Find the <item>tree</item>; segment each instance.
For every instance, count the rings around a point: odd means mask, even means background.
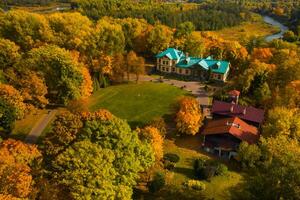
[[[297,40],[297,36],[295,35],[293,31],[288,31],[284,33],[283,38],[285,40],[289,42],[295,42]]]
[[[300,115],[298,110],[296,109],[290,109],[282,107],[276,107],[270,110],[269,110],[267,119],[265,124],[263,127],[263,133],[268,136],[285,136],[296,139],[300,140]]]
[[[96,46],[96,52],[93,54],[96,55],[100,53],[98,52],[102,52],[108,55],[111,55],[117,53],[121,53],[124,51],[125,45],[125,39],[124,34],[120,25],[112,22],[112,21],[106,18],[105,18],[98,21],[93,35]]]
[[[131,50],[136,50],[136,46],[138,43],[141,44],[143,43],[141,39],[140,41],[141,36],[147,31],[147,26],[148,26],[147,22],[143,19],[130,18],[127,18],[123,19],[117,19],[116,22],[120,23],[122,27],[123,33],[124,31],[125,41],[125,46],[126,50],[130,51]]]
[[[141,139],[146,141],[151,144],[152,147],[154,152],[156,161],[160,162],[159,161],[163,158],[163,138],[161,134],[157,128],[149,126],[148,126],[140,130],[139,131],[139,135]]]
[[[44,43],[51,41],[53,36],[47,21],[43,15],[36,14],[24,11],[18,10],[14,10],[6,13],[0,18],[0,34],[1,36],[14,42],[23,50],[27,51],[34,47],[37,47]]]
[[[89,199],[129,199],[131,198],[131,192],[129,186],[117,183],[117,171],[113,164],[116,159],[112,150],[108,149],[104,149],[99,145],[95,144],[88,140],[82,140],[84,141],[77,142],[72,145],[56,158],[54,162],[54,167],[59,173],[59,177],[58,181],[62,184],[68,186],[72,199],[82,199],[83,197]]]
[[[136,75],[136,81],[138,84],[139,78],[140,75],[145,73],[145,59],[142,57],[137,57],[137,59],[134,64],[133,64],[131,68],[133,73]]]
[[[4,70],[15,65],[20,60],[21,56],[19,52],[19,48],[15,43],[10,41],[6,39],[0,38],[0,69],[4,69]]]
[[[89,47],[88,42],[91,36],[92,30],[92,23],[87,17],[82,15],[78,13],[55,13],[48,16],[47,17],[49,24],[54,36],[54,43],[59,46],[71,50],[77,50],[81,52],[85,52]]]
[[[4,100],[0,98],[0,131],[6,132],[8,133],[13,129],[14,123],[17,119],[16,109],[11,105]]]
[[[173,32],[166,26],[158,24],[159,25],[155,25],[153,29],[149,32],[148,39],[147,38],[148,47],[153,54],[156,54],[163,50],[164,50],[169,47],[173,38]]]
[[[154,155],[150,144],[142,142],[138,137],[137,132],[132,131],[126,122],[117,118],[105,110],[100,110],[94,113],[85,112],[81,114],[81,120],[83,127],[79,129],[72,124],[79,124],[72,121],[73,115],[62,127],[58,126],[59,130],[53,131],[54,135],[58,131],[62,133],[63,138],[62,142],[58,141],[57,144],[63,143],[64,148],[56,157],[52,164],[54,172],[60,172],[52,179],[67,187],[73,199],[82,199],[82,195],[88,198],[105,199],[109,198],[118,199],[130,199],[132,194],[132,187],[136,182],[139,173],[151,166],[154,160]],[[66,128],[74,127],[73,131]],[[66,136],[65,132],[69,133]]]
[[[56,116],[56,118],[52,126],[53,126],[52,130],[48,133],[47,134],[44,140],[45,149],[45,154],[52,157],[60,153],[61,152],[70,145],[70,143],[74,141],[76,138],[79,131],[83,126],[83,122],[81,121],[81,117],[77,114],[73,114],[69,112],[65,112]]]
[[[21,119],[24,117],[25,109],[25,105],[23,102],[23,98],[20,94],[18,90],[17,90],[13,87],[9,85],[4,84],[0,84],[0,100],[4,101],[8,105],[12,106],[16,113],[16,115],[17,119]]]
[[[261,156],[261,151],[259,147],[255,144],[250,145],[246,142],[242,142],[239,146],[238,151],[238,160],[243,164],[241,165],[245,168],[248,167],[252,168],[255,167]]]
[[[251,53],[251,58],[252,60],[256,60],[256,59],[261,61],[267,63],[269,62],[273,55],[273,54],[270,48],[254,48],[252,54]]]
[[[28,54],[27,58],[22,65],[26,66],[30,66],[32,69],[42,73],[45,79],[48,90],[49,96],[53,102],[58,103],[67,104],[69,100],[80,99],[82,95],[81,85],[82,86],[84,79],[82,72],[83,65],[73,58],[69,51],[65,50],[53,45],[47,45],[31,50]]]
[[[154,127],[158,129],[160,134],[163,136],[161,137],[165,137],[167,133],[167,126],[165,120],[161,117],[156,117],[158,118],[154,118],[148,125],[152,127]]]
[[[41,155],[36,146],[29,145],[21,142],[22,141],[17,141],[10,139],[0,142],[0,158],[1,156],[0,165],[0,194],[6,195],[17,198],[27,198],[33,190],[34,184],[32,173],[31,166],[34,167],[41,159]]]
[[[124,80],[124,75],[126,71],[126,63],[125,58],[123,54],[119,53],[120,54],[116,54],[113,58],[112,65],[112,73],[111,77],[112,81],[119,82],[123,82]]]
[[[130,78],[130,73],[132,72],[132,68],[136,66],[137,64],[138,58],[135,52],[133,51],[131,51],[127,54],[126,59],[126,68],[127,78],[128,82]]]
[[[188,21],[186,22],[182,22],[184,23],[179,24],[174,35],[174,36],[178,38],[182,37],[186,37],[190,35],[191,34],[195,31],[195,27],[193,23]]]
[[[185,45],[185,50],[192,56],[199,57],[203,57],[203,55],[205,51],[204,42],[200,34],[196,32],[194,32],[188,36],[184,45]]]
[[[88,69],[85,66],[81,68],[81,72],[83,77],[83,80],[81,86],[81,96],[82,98],[86,98],[90,96],[92,94],[93,90],[93,84],[91,76]]]
[[[198,133],[200,126],[201,128],[203,118],[201,114],[199,102],[194,98],[190,97],[184,97],[179,101],[179,105],[180,107],[178,112],[176,115],[176,126],[177,130],[181,133],[190,135],[194,135]]]
[[[254,96],[256,100],[258,103],[259,104],[263,104],[269,100],[271,99],[271,91],[268,84],[267,83],[266,81],[265,83],[264,83],[254,90]]]
[[[39,108],[44,108],[48,103],[48,101],[45,96],[48,92],[45,82],[44,78],[34,71],[29,70],[25,69],[26,70],[15,70],[17,71],[13,73],[15,74],[10,73],[8,78],[9,80],[8,82],[14,86],[14,87],[20,91],[20,93],[24,100],[24,103],[31,104]]]
[[[298,199],[300,190],[299,188],[300,182],[300,176],[299,171],[300,163],[299,159],[300,153],[299,143],[295,140],[289,139],[284,136],[279,136],[261,140],[262,160],[262,164],[256,168],[257,172],[246,183],[246,188],[250,195],[249,199]]]

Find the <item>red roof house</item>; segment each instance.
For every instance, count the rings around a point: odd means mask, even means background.
[[[201,134],[204,135],[204,139],[203,146],[209,149],[216,149],[219,151],[219,155],[221,155],[221,151],[226,152],[235,152],[242,141],[244,141],[250,144],[253,144],[257,142],[260,136],[257,128],[254,126],[248,124],[244,121],[237,117],[232,117],[216,120],[210,121],[205,127]]]
[[[233,117],[237,117],[244,120],[246,122],[256,126],[260,126],[264,119],[264,110],[255,108],[256,107],[248,106],[244,106],[237,104],[229,103],[215,100],[213,103],[212,108],[212,113],[215,119],[216,118]]]

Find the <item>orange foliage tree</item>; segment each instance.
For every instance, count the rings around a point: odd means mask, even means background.
[[[203,117],[200,110],[200,105],[198,101],[194,98],[190,97],[184,97],[179,101],[180,107],[180,108],[176,116],[176,125],[178,132],[185,134],[192,135],[196,135],[199,130],[202,124]]]
[[[83,80],[81,87],[81,94],[82,98],[86,98],[90,96],[92,94],[93,90],[93,84],[92,79],[90,75],[89,71],[86,67],[82,67],[81,72],[82,70]]]
[[[272,57],[273,55],[272,50],[269,48],[254,48],[252,53],[251,55],[251,59],[253,60],[257,59],[263,62],[264,62],[268,63]]]
[[[138,129],[139,134],[141,138],[147,140],[151,145],[153,149],[155,155],[155,159],[156,161],[160,161],[163,157],[163,138],[161,134],[157,128],[149,126],[146,127],[142,129]]]
[[[8,199],[21,198],[25,198],[29,196],[33,189],[34,184],[32,174],[31,166],[34,166],[41,158],[41,154],[38,150],[36,146],[26,144],[20,141],[18,141],[11,139],[3,141],[0,145],[0,194],[4,195],[3,197]]]
[[[16,111],[17,117],[19,119],[23,118],[24,116],[25,108],[25,104],[22,102],[24,101],[22,95],[21,97],[20,92],[13,87],[9,85],[5,84],[0,84],[0,99],[4,100],[6,102],[10,105],[14,107]]]

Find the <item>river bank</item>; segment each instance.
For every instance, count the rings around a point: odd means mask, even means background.
[[[273,18],[269,16],[264,15],[262,16],[264,21],[264,22],[275,27],[277,27],[281,30],[276,33],[271,35],[269,35],[265,37],[265,41],[269,42],[270,41],[275,40],[273,39],[278,39],[282,38],[285,32],[289,30],[289,28]]]

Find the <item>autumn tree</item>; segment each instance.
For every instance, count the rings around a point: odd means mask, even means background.
[[[126,71],[126,61],[124,55],[120,53],[119,53],[115,55],[114,55],[112,63],[112,72],[111,77],[112,81],[118,82],[122,82],[124,80],[124,76]]]
[[[56,46],[51,45],[47,45],[31,50],[28,54],[28,56],[22,65],[27,66],[43,74],[48,90],[49,95],[52,101],[58,103],[67,104],[69,100],[79,99],[82,95],[82,86],[84,79],[82,72],[82,64],[72,57],[69,51],[60,48]]]
[[[91,45],[91,47],[90,48],[95,52],[90,52],[94,55],[99,55],[99,52],[103,52],[105,54],[109,55],[117,53],[121,53],[124,51],[125,45],[125,39],[124,34],[122,28],[119,24],[113,22],[106,18],[99,20],[96,25],[96,27],[93,34],[93,43],[96,44],[96,48],[94,50]]]
[[[158,163],[163,157],[163,138],[161,134],[157,128],[149,126],[147,126],[144,128],[137,131],[139,131],[139,135],[142,140],[146,140],[149,144],[150,143],[153,149],[155,155],[155,159]]]
[[[17,115],[16,110],[13,106],[3,99],[0,98],[0,131],[6,132],[8,133],[13,129],[14,123],[17,119]]]
[[[36,14],[24,11],[18,10],[14,10],[6,13],[0,17],[0,34],[1,36],[14,42],[22,48],[20,49],[27,51],[34,47],[37,47],[44,43],[49,42],[53,39],[52,33],[47,21],[43,15]]]
[[[65,112],[56,116],[56,118],[52,126],[53,127],[49,133],[47,133],[43,142],[45,146],[44,151],[45,149],[45,154],[49,156],[54,156],[58,154],[63,151],[63,150],[69,146],[69,144],[75,140],[79,131],[83,126],[83,122],[81,121],[81,117],[77,114],[73,114],[69,112]]]
[[[4,84],[0,84],[0,100],[8,105],[9,105],[15,110],[17,119],[20,119],[24,117],[25,111],[25,107],[24,100],[19,91],[17,90],[13,87],[9,85]]]
[[[44,78],[40,75],[37,72],[25,69],[26,70],[15,70],[14,72],[10,71],[10,73],[8,73],[9,77],[7,78],[9,83],[14,86],[14,87],[20,91],[20,95],[24,98],[24,103],[33,105],[34,106],[39,108],[43,108],[48,104],[48,100],[46,97],[47,92],[48,94],[47,86],[46,86]]]
[[[179,110],[176,115],[176,125],[178,132],[182,133],[183,134],[194,135],[198,133],[200,126],[201,128],[203,118],[200,110],[200,106],[198,101],[194,98],[190,97],[183,97],[179,102]]]
[[[150,31],[147,39],[148,45],[148,47],[153,54],[156,54],[163,50],[164,50],[169,47],[171,43],[173,38],[173,34],[172,30],[169,29],[169,27],[163,25],[157,24],[159,25],[155,25],[153,29]]]
[[[250,195],[249,199],[297,199],[299,195],[300,176],[299,171],[300,164],[299,160],[300,152],[299,144],[297,140],[290,139],[284,136],[279,136],[266,139],[262,139],[261,142],[260,147],[263,155],[261,159],[262,164],[257,167],[256,172],[246,183],[247,193],[248,191]]]
[[[184,23],[179,24],[174,35],[174,36],[178,38],[182,37],[186,37],[190,35],[194,30],[195,32],[195,27],[193,23],[188,21],[186,22],[182,22]]]
[[[196,32],[194,32],[190,34],[186,40],[185,44],[185,51],[186,51],[192,56],[199,57],[203,57],[203,55],[205,51],[204,42],[200,34]]]
[[[145,42],[143,42],[142,37],[147,31],[148,24],[147,23],[144,19],[129,18],[126,18],[122,19],[116,19],[115,21],[121,25],[125,38],[125,49],[129,51],[132,50],[136,51],[137,50],[136,46],[139,45],[144,45],[145,47]]]
[[[273,137],[282,135],[290,138],[297,139],[300,141],[300,115],[298,110],[296,109],[291,109],[283,107],[276,107],[270,110],[269,109],[268,116],[266,122],[263,127],[263,133],[268,136],[273,136]]]
[[[15,65],[20,60],[21,56],[19,51],[19,47],[13,42],[6,39],[0,38],[0,69],[4,69],[4,70]]]
[[[238,154],[237,159],[241,162],[243,167],[245,168],[250,167],[250,168],[254,168],[261,157],[261,151],[259,147],[255,144],[249,144],[246,142],[242,142],[239,146],[238,150]]]
[[[91,36],[92,30],[92,23],[87,17],[82,15],[78,13],[55,13],[48,16],[47,17],[49,24],[54,36],[54,43],[59,46],[71,50],[77,50],[81,52],[86,52],[87,48],[89,48],[88,42]]]
[[[117,118],[105,110],[100,110],[94,113],[85,112],[80,115],[83,126],[77,133],[73,132],[69,137],[65,137],[63,144],[67,146],[63,151],[58,154],[52,164],[54,171],[59,173],[52,178],[59,183],[67,187],[73,199],[81,199],[83,195],[88,198],[105,199],[109,198],[118,199],[130,199],[132,194],[132,187],[135,183],[138,177],[138,173],[143,171],[152,165],[154,159],[154,155],[150,144],[141,141],[138,137],[137,132],[132,131],[126,122]],[[61,133],[65,132],[70,133],[70,131],[63,128]],[[69,120],[70,125],[76,123]],[[62,126],[68,128],[68,124]],[[78,130],[76,127],[74,131]],[[77,152],[75,156],[74,152]]]
[[[38,164],[41,159],[41,155],[36,146],[29,145],[21,142],[9,139],[0,143],[0,178],[0,194],[9,196],[13,198],[27,198],[33,190],[34,186],[33,173],[31,168]]]

